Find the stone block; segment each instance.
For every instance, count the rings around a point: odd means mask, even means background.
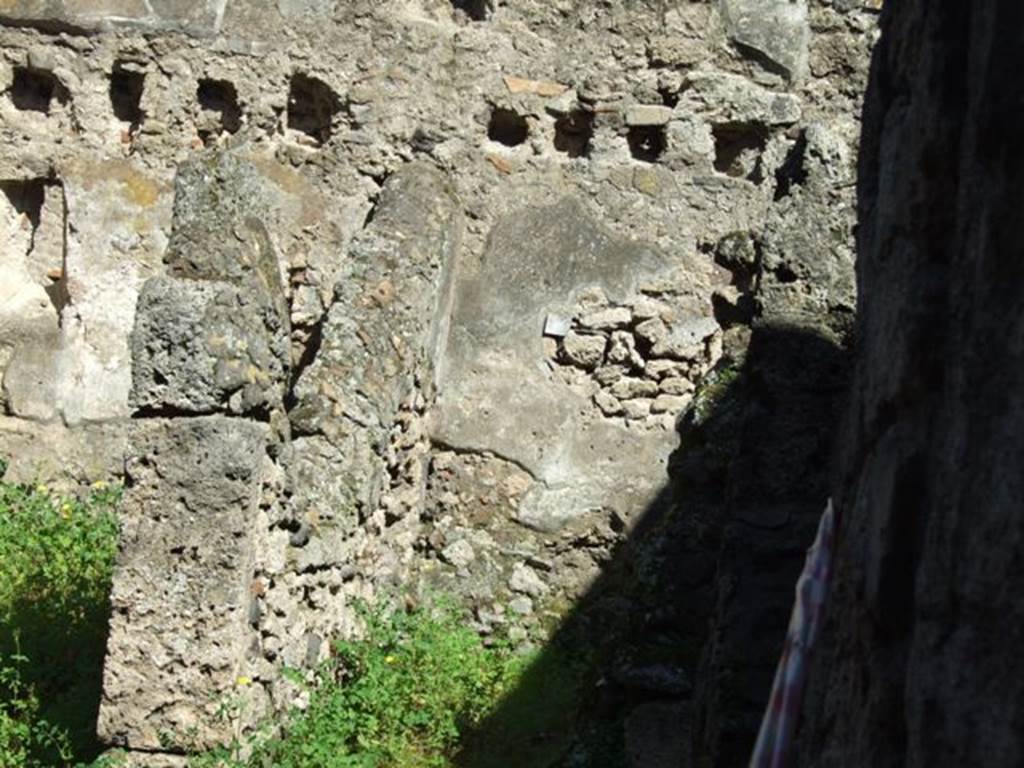
[[[843,140],[826,125],[810,124],[805,131],[802,151],[794,154],[793,162],[801,177],[800,185],[791,184],[782,200],[770,210],[762,237],[762,291],[765,317],[773,320],[834,314],[837,318],[843,315],[852,315],[856,306],[856,288],[853,268],[856,257],[849,237],[855,222],[854,206],[836,206],[828,196],[828,191],[852,182],[854,176],[853,161]]]
[[[665,327],[665,332],[652,337],[651,353],[655,356],[688,361],[702,361],[707,355],[706,341],[720,331],[718,324],[712,317],[684,318]]]
[[[655,382],[645,379],[630,377],[624,377],[611,386],[611,394],[620,399],[629,399],[641,397],[652,397],[656,395],[658,391],[658,386]]]
[[[689,379],[684,377],[670,376],[659,381],[659,391],[667,395],[674,396],[684,396],[693,393],[695,389],[693,382]]]
[[[126,26],[155,31],[183,31],[198,35],[211,35],[217,33],[227,0],[209,0],[203,3],[192,0],[163,0],[157,4],[145,0],[9,0],[0,4],[0,23],[12,23],[57,29],[66,28],[90,31],[100,31],[114,27]]]
[[[279,209],[285,205],[285,195],[274,183],[274,176],[283,174],[273,167],[262,170],[241,150],[203,154],[181,165],[175,179],[173,227],[165,260],[172,275],[201,280],[221,280],[245,282],[259,287],[272,298],[283,297],[281,269],[269,239],[268,226],[283,217]]]
[[[288,510],[294,520],[324,526],[336,526],[349,531],[354,530],[359,520],[358,511],[375,507],[381,476],[386,472],[364,431],[352,430],[344,439],[331,441],[321,436],[302,436],[293,441],[282,463],[287,472],[289,485]]]
[[[548,592],[549,588],[541,579],[535,570],[527,564],[517,564],[513,569],[509,582],[509,588],[514,592],[527,595],[534,598],[538,598]]]
[[[605,416],[614,416],[622,414],[624,410],[620,400],[605,390],[599,390],[594,397],[594,401]]]
[[[291,18],[306,15],[327,15],[333,11],[337,0],[277,0],[277,8],[280,14],[286,18]]]
[[[465,539],[461,539],[446,546],[441,553],[441,556],[444,561],[457,568],[463,569],[468,567],[476,558],[473,548],[469,541]]]
[[[608,349],[608,361],[612,363],[627,365],[637,369],[643,369],[644,361],[637,351],[634,336],[626,331],[616,331],[611,336]]]
[[[704,39],[682,37],[677,34],[663,34],[651,38],[650,45],[650,55],[653,62],[660,65],[684,68],[699,64],[710,57],[708,46]]]
[[[682,412],[692,401],[692,397],[687,395],[677,396],[666,394],[661,394],[655,398],[651,405],[651,413],[657,414],[664,413],[676,414]]]
[[[127,161],[80,158],[64,167],[62,176],[67,222],[61,222],[60,234],[66,233],[63,283],[67,291],[67,303],[62,312],[57,387],[62,416],[69,424],[128,416],[131,375],[129,342],[138,296],[144,281],[160,269],[160,256],[166,245],[166,230],[170,221],[170,183],[164,175],[141,170]]]
[[[609,330],[624,327],[629,324],[632,318],[630,310],[626,307],[613,307],[599,310],[582,316],[579,321],[580,325],[585,328],[599,330]]]
[[[729,38],[743,50],[753,53],[755,58],[791,80],[798,80],[806,73],[810,33],[806,0],[719,0],[719,7]]]
[[[635,399],[633,400],[627,400],[623,402],[623,408],[626,419],[633,420],[641,420],[647,418],[651,413],[652,401],[647,399]]]
[[[570,332],[563,341],[563,350],[565,358],[572,364],[588,370],[593,369],[602,362],[607,341],[604,335],[582,334]]]
[[[128,486],[121,509],[122,532],[111,600],[113,610],[104,676],[104,694],[97,730],[106,743],[131,749],[164,752],[208,748],[232,738],[231,724],[217,717],[218,710],[231,699],[249,640],[247,629],[261,483],[265,469],[268,427],[251,421],[222,417],[139,421],[132,436],[127,472]]]
[[[672,116],[672,108],[662,105],[634,104],[627,109],[625,118],[627,126],[661,126],[667,124]]]
[[[289,350],[285,328],[273,310],[237,284],[158,277],[147,281],[139,298],[138,312],[131,339],[133,366],[131,403],[137,410],[197,413],[228,412],[238,414],[268,411],[282,404]]]
[[[59,415],[58,386],[58,365],[59,343],[55,333],[46,343],[25,344],[15,350],[3,374],[3,397],[9,412],[18,417],[40,421],[50,421]]]
[[[741,76],[722,72],[698,72],[690,75],[686,81],[686,88],[675,110],[678,115],[683,116],[695,113],[712,124],[721,125],[739,125],[771,127],[796,123],[801,118],[802,108],[800,97],[792,94],[776,92],[760,86]]]
[[[337,284],[334,303],[327,316],[319,355],[296,383],[297,406],[292,412],[294,427],[303,434],[323,434],[336,443],[359,429],[374,431],[378,442],[396,418],[400,404],[413,390],[415,377],[427,388],[433,387],[433,368],[445,339],[445,326],[451,302],[451,270],[462,227],[455,197],[445,176],[426,165],[414,163],[395,173],[384,187],[371,225],[354,241],[350,259]],[[536,340],[536,324],[531,337]]]

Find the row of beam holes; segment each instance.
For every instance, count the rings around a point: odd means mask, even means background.
[[[297,72],[291,79],[287,113],[287,127],[306,135],[322,144],[331,137],[333,117],[341,108],[340,99],[327,84],[315,78]],[[223,131],[233,134],[240,130],[244,119],[236,88],[230,81],[206,78],[198,81],[196,98],[201,110],[212,117],[212,121],[199,127],[200,138],[207,143]],[[70,93],[53,73],[27,67],[15,67],[9,96],[16,109],[49,114],[54,100],[63,105],[70,101]],[[113,66],[110,78],[109,96],[114,117],[128,125],[130,134],[136,133],[145,118],[141,103],[145,85],[145,74],[129,62],[117,61]]]
[[[591,139],[593,135],[593,115],[586,110],[576,109],[558,118],[555,122],[554,146],[556,150],[574,158],[589,156]],[[526,118],[512,110],[504,108],[496,108],[492,111],[488,127],[488,139],[510,147],[519,146],[529,138],[529,126]],[[664,152],[667,142],[664,128],[657,126],[630,127],[627,136],[627,141],[632,157],[647,162],[655,162]]]
[[[331,88],[318,79],[299,73],[292,78],[288,103],[287,126],[323,144],[330,138],[333,118],[342,105]],[[761,131],[745,126],[723,126],[714,128],[715,168],[721,173],[758,182],[760,173],[758,158],[765,147],[767,137]],[[197,88],[197,99],[201,109],[212,116],[214,123],[200,126],[199,135],[205,144],[213,140],[223,131],[233,135],[241,128],[243,115],[235,86],[227,80],[201,79]],[[17,109],[49,114],[54,100],[65,105],[71,95],[53,73],[27,67],[16,67],[10,93],[12,102]],[[138,130],[145,116],[141,106],[145,75],[125,62],[116,62],[110,80],[110,98],[115,117],[128,124],[130,135]],[[555,149],[572,157],[588,156],[593,129],[591,113],[582,110],[575,110],[555,120]],[[488,138],[507,146],[518,146],[527,140],[530,129],[525,118],[512,110],[497,107],[492,113],[488,129]],[[628,129],[627,142],[634,159],[655,163],[667,147],[664,128],[655,126],[639,126]]]
[[[763,179],[759,159],[766,146],[768,135],[758,126],[736,124],[713,126],[712,132],[715,149],[714,167],[718,172],[737,178],[745,178],[759,184]],[[635,157],[653,162],[664,150],[666,143],[664,130],[659,128],[636,128],[630,135],[631,151]],[[664,105],[671,108],[676,107],[679,101],[679,92],[667,87],[660,87],[658,91]]]
[[[334,117],[342,108],[341,99],[327,84],[317,78],[298,73],[291,78],[286,116],[286,127],[311,139],[318,145],[326,144],[332,134]],[[199,126],[199,134],[204,143],[213,142],[223,131],[234,135],[243,125],[243,112],[240,106],[236,87],[229,80],[203,79],[198,82],[197,99],[201,109],[213,122],[208,121]]]
[[[740,125],[715,126],[712,132],[715,145],[714,167],[719,173],[760,183],[763,179],[759,159],[766,146],[768,135],[756,126]],[[593,115],[585,110],[575,110],[556,119],[554,145],[556,150],[574,158],[588,156],[593,132]],[[513,148],[525,143],[529,136],[529,126],[525,117],[508,108],[496,108],[492,111],[488,127],[488,139]],[[631,154],[634,159],[650,163],[657,162],[667,147],[666,129],[662,126],[635,126],[628,129],[627,142]]]
[[[327,84],[316,78],[299,73],[291,78],[286,117],[286,127],[309,138],[319,145],[326,143],[331,137],[334,117],[342,108],[341,100]],[[204,79],[199,81],[197,95],[199,106],[208,118],[199,128],[200,137],[206,145],[213,141],[223,132],[235,134],[243,125],[243,112],[239,104],[237,90],[233,83],[225,80]]]
[[[574,110],[558,118],[555,123],[554,145],[556,150],[574,158],[588,156],[593,132],[593,116],[584,110]],[[514,147],[525,143],[529,136],[529,126],[526,118],[512,110],[504,108],[496,108],[492,111],[488,127],[488,139],[506,146]]]

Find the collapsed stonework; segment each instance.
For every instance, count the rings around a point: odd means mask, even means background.
[[[650,636],[632,636],[628,661],[616,660],[630,766],[690,755],[738,763],[786,619],[782,586],[798,566],[808,518],[824,504],[824,453],[855,302],[851,237],[859,102],[875,32],[875,3],[843,0],[608,3],[288,0],[150,3],[18,2],[0,4],[0,226],[2,407],[0,445],[14,478],[121,476],[127,484],[100,729],[105,740],[155,760],[213,746],[302,699],[279,669],[311,667],[328,654],[330,638],[359,630],[352,601],[394,591],[456,593],[482,634],[506,631],[523,643],[544,643],[563,619],[614,570],[645,589],[616,594],[601,635],[650,619]],[[694,683],[664,685],[641,658],[644,645],[683,637],[687,648],[670,671]],[[656,722],[697,720],[692,744]],[[743,368],[743,404],[722,395]],[[225,697],[241,698],[236,719],[217,718]],[[779,437],[772,442],[738,440],[763,429]]]

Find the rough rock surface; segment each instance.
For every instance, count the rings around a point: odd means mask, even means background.
[[[4,447],[7,470],[4,476],[5,481],[30,484],[41,479],[51,479],[60,486],[70,488],[82,488],[98,479],[118,477],[123,473],[130,424],[118,421],[83,425],[70,429],[59,423],[41,423],[5,416],[0,418],[0,439]]]
[[[211,34],[218,29],[222,20],[227,0],[205,0],[199,3],[192,0],[164,0],[155,7],[146,0],[33,0],[10,0],[0,5],[0,21],[37,27],[44,30],[97,31],[112,27],[125,26],[168,32],[182,30],[198,34]]]
[[[803,710],[801,763],[808,766],[1016,766],[1024,753],[1024,671],[1019,650],[1024,621],[1019,567],[1024,551],[1024,432],[1024,297],[1022,290],[1021,231],[1010,212],[1019,208],[1024,158],[1017,143],[1024,121],[1019,105],[1019,70],[1024,11],[1018,2],[991,0],[966,4],[887,3],[866,104],[859,179],[858,354],[833,485],[840,522],[838,559],[826,627]]]
[[[644,358],[629,353],[633,336],[627,332],[621,362],[613,362],[614,351],[604,354],[608,336],[636,324],[627,304],[649,293],[672,296],[665,312],[676,316],[687,310],[683,289],[695,293],[709,281],[707,265],[672,278],[673,267],[663,252],[610,236],[575,200],[565,199],[550,206],[522,213],[492,229],[480,266],[460,283],[433,434],[443,444],[459,451],[487,451],[519,465],[536,481],[523,498],[516,517],[527,526],[552,534],[590,514],[613,511],[624,519],[643,509],[663,481],[665,460],[672,446],[672,419],[655,421],[665,439],[650,439],[638,444],[651,449],[630,451],[626,446],[635,440],[628,418],[609,418],[594,407],[602,374],[608,374],[609,391],[619,399],[653,398],[659,390],[654,380],[630,378],[629,372],[644,369]],[[575,328],[564,337],[562,353],[568,366],[563,376],[556,361],[545,358],[544,320],[552,314],[570,317]],[[703,342],[719,330],[712,318],[708,329],[697,337],[686,363],[693,361],[695,378],[716,361]],[[596,368],[592,378],[578,375],[577,368]]]
[[[790,0],[784,3],[773,0],[720,0],[720,6],[728,37],[737,44],[750,50],[783,73],[788,79],[799,79],[806,73],[810,28],[808,22],[808,3],[804,0]]]
[[[169,409],[179,413],[211,413],[225,408],[236,415],[282,407],[288,348],[287,330],[255,293],[230,283],[157,277],[147,281],[140,294],[132,340],[133,386],[130,402],[137,410],[158,411]]]
[[[122,537],[117,580],[112,596],[113,617],[104,675],[104,696],[99,725],[100,736],[109,743],[152,752],[211,747],[232,738],[231,723],[219,721],[215,714],[225,696],[233,694],[247,642],[244,629],[249,621],[260,485],[265,472],[267,427],[252,422],[216,416],[196,419],[149,420],[135,429],[127,476],[130,485],[121,512]]]
[[[740,764],[785,622],[785,583],[804,543],[804,518],[824,503],[824,451],[853,303],[851,170],[876,12],[850,0],[578,3],[556,0],[469,4],[444,0],[228,0],[160,3],[0,0],[0,368],[3,374],[0,444],[18,478],[37,470],[77,483],[128,466],[128,515],[147,537],[126,538],[115,593],[169,595],[150,615],[121,609],[111,642],[104,734],[137,750],[155,750],[154,729],[196,728],[210,741],[229,735],[206,708],[234,672],[251,679],[239,731],[302,700],[279,669],[312,665],[327,656],[331,638],[357,631],[352,599],[400,592],[456,594],[479,632],[542,645],[575,623],[586,648],[599,645],[604,687],[570,716],[557,759],[589,766],[626,755],[639,767],[691,752],[705,764]],[[239,534],[226,571],[216,559],[191,560],[192,525],[174,490],[205,482],[232,508],[216,509],[216,535]],[[215,673],[170,631],[177,611],[181,627],[210,626],[223,635]],[[170,580],[197,596],[200,565],[230,588],[223,605],[185,606]],[[191,477],[208,432],[210,447],[244,445],[239,472],[217,459]],[[180,696],[169,687],[171,668],[206,698]],[[750,677],[745,700],[735,701],[733,682]],[[94,440],[94,456],[60,459]],[[160,482],[143,457],[168,473]]]

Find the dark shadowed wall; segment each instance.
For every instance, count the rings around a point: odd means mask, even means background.
[[[1024,537],[1024,231],[1021,227],[1024,107],[1024,5],[1014,0],[939,3],[907,0],[886,5],[866,104],[859,179],[858,348],[852,395],[843,429],[834,493],[842,517],[836,578],[825,635],[805,703],[801,742],[803,766],[1016,766],[1024,761],[1024,600],[1021,593]]]

